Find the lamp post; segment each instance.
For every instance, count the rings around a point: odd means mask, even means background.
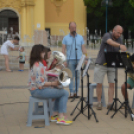
[[[108,11],[108,7],[112,6],[113,4],[112,0],[102,0],[101,5],[101,6],[105,6],[106,8],[106,33],[107,31],[107,21]]]

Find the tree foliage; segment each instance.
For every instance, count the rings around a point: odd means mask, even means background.
[[[101,0],[84,0],[84,3],[87,7],[87,13],[91,13],[98,17],[102,16],[105,9],[104,7],[100,7],[101,3]],[[99,7],[99,8],[98,9],[98,7]]]
[[[132,6],[133,8],[134,6],[134,0],[129,0],[129,2]]]
[[[134,0],[111,0],[113,1],[113,5],[112,7],[108,7],[108,30],[112,30],[114,26],[118,24],[122,26],[125,30],[125,36],[127,36],[127,31],[130,30],[134,33]],[[101,7],[101,4],[102,0],[83,0],[85,5],[86,7],[87,5],[87,24],[89,28],[92,32],[96,29],[101,29],[104,34],[105,31],[105,18],[106,20],[105,11],[106,7]]]

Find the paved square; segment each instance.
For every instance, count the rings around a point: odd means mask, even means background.
[[[110,111],[109,115],[106,115],[107,110],[108,109],[104,108],[100,111],[96,111],[96,104],[95,102],[93,107],[96,113],[97,117],[99,121],[100,122],[96,123],[94,118],[93,115],[89,121],[85,116],[81,115],[77,118],[75,122],[70,126],[66,126],[56,125],[54,122],[50,123],[50,126],[46,126],[44,127],[44,121],[42,120],[33,121],[32,127],[26,127],[27,117],[28,105],[30,93],[27,87],[28,74],[28,70],[26,70],[22,73],[21,73],[16,70],[15,69],[13,73],[8,73],[3,70],[1,71],[0,72],[0,134],[54,134],[106,134],[134,134],[134,122],[131,122],[129,114],[127,118],[125,118],[120,112],[115,115],[113,119],[109,117],[115,112],[111,111]],[[118,72],[118,97],[123,103],[123,98],[121,94],[120,85],[124,82],[125,78],[124,70],[120,69]],[[78,112],[78,110],[76,110],[73,116],[70,116],[70,114],[76,105],[79,100],[80,99],[76,99],[74,102],[70,102],[70,100],[68,100],[67,109],[67,114],[69,118],[69,119],[73,119]],[[107,85],[108,87],[107,78],[106,76],[104,80],[105,94],[106,103],[107,105],[108,96],[108,92]],[[86,83],[87,85],[86,76],[84,79],[84,95],[86,98],[87,94],[87,90]],[[133,93],[133,91],[129,91],[129,94],[130,106],[132,105]],[[94,72],[93,70],[89,70],[90,78],[90,82],[93,82],[93,76]],[[97,51],[90,50],[89,56],[90,54],[92,57],[96,57]],[[33,128],[37,126],[42,127],[44,128],[35,128]],[[87,114],[87,110],[83,113]],[[81,90],[82,89],[79,89],[79,95]],[[96,92],[94,92],[94,95],[96,95]],[[124,109],[121,110],[124,112]]]

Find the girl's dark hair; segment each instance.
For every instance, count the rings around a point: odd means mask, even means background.
[[[40,62],[41,61],[42,63],[41,53],[45,52],[45,47],[43,45],[39,44],[35,45],[32,47],[32,49],[30,55],[30,62],[29,60],[30,66],[30,70],[32,68],[35,62]]]
[[[44,58],[45,62],[48,58],[47,56],[48,52],[52,51],[51,50],[49,47],[45,47],[45,54]]]
[[[17,40],[19,41],[21,39],[17,36],[16,36],[12,39]]]

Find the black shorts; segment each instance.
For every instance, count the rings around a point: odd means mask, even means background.
[[[19,61],[20,64],[25,64],[25,60],[24,62]]]

